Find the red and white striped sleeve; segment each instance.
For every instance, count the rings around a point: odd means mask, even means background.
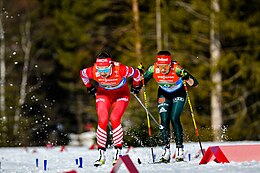
[[[120,72],[123,77],[132,77],[133,79],[133,86],[137,86],[141,84],[140,83],[141,78],[139,70],[137,70],[137,69],[130,66],[126,66],[122,64],[120,66]]]
[[[93,77],[93,67],[88,67],[90,68],[86,68],[80,71],[80,76],[85,86],[88,88],[92,86],[92,84],[91,84],[89,79],[92,79]]]

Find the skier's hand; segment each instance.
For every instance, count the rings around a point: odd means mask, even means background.
[[[94,86],[90,86],[92,87],[87,88],[87,92],[92,95],[95,96],[97,91],[95,87]]]
[[[188,80],[190,76],[189,75],[187,72],[185,72],[184,68],[183,68],[179,66],[177,66],[175,72],[176,70],[176,74],[184,80]]]
[[[189,80],[190,78],[190,77],[187,73],[183,73],[182,79],[185,80]]]
[[[138,94],[140,91],[142,87],[142,85],[134,86],[132,84],[131,89],[131,93],[134,94]]]
[[[142,76],[144,74],[145,70],[144,66],[143,66],[141,62],[137,68],[141,74]]]

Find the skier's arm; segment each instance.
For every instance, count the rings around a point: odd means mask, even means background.
[[[91,85],[89,78],[90,79],[89,75],[90,77],[90,72],[92,71],[88,70],[91,68],[86,68],[80,71],[80,76],[83,82],[86,87],[86,88],[91,87],[92,83]]]
[[[90,79],[93,78],[93,67],[89,67],[91,68],[86,68],[80,71],[80,76],[83,82],[87,89],[88,93],[89,93],[95,96],[96,92],[96,90],[95,86],[91,84]]]
[[[121,76],[126,77],[132,77],[133,81],[132,86],[136,87],[141,85],[140,79],[141,81],[140,74],[139,70],[130,66],[126,66],[122,64],[120,66],[120,70]]]
[[[188,72],[185,70],[184,69],[184,74],[185,74],[182,78],[184,81],[185,79],[187,83],[192,87],[197,87],[199,83],[198,83],[197,79]]]
[[[177,75],[183,79],[181,80],[185,80],[191,87],[196,87],[198,86],[198,82],[195,77],[194,77],[187,71],[182,67],[179,65],[175,68],[177,69],[175,70]]]
[[[154,65],[150,65],[152,66],[149,66],[146,72],[145,71],[143,78],[144,76],[144,81],[145,85],[146,85],[148,81],[152,78],[153,78],[154,69]]]

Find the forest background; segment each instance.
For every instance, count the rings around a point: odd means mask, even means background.
[[[126,65],[137,67],[141,61],[146,68],[153,63],[158,50],[170,50],[173,58],[198,79],[199,83],[199,88],[189,88],[189,92],[201,141],[250,140],[260,140],[260,36],[259,32],[260,16],[260,0],[169,0],[36,0],[0,0],[0,66],[1,70],[0,103],[0,146],[24,146],[45,145],[49,143],[56,145],[64,145],[69,143],[69,134],[74,133],[79,134],[97,126],[97,116],[95,110],[95,99],[87,91],[78,73],[81,69],[91,66],[95,61],[95,56],[102,51],[108,51],[114,60],[119,61]],[[122,119],[125,135],[124,140],[126,145],[142,146],[149,145],[147,126],[146,113],[139,103],[132,97],[128,108]],[[185,134],[185,141],[197,141],[195,131],[189,107],[187,103],[181,118]],[[148,108],[159,122],[156,100],[157,84],[151,80],[146,87],[148,102]],[[151,120],[151,125],[154,142],[159,134],[158,126]],[[138,96],[143,99],[142,92]]]

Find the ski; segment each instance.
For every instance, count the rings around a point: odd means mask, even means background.
[[[187,162],[185,163],[189,162],[184,160],[183,161],[179,161],[165,162],[156,161],[154,162],[147,162],[150,164],[167,164],[176,163]]]
[[[102,161],[97,160],[94,164],[95,167],[99,167],[103,165],[104,163],[104,161],[100,160]]]
[[[96,167],[100,167],[104,164],[99,164],[95,163],[94,166]]]
[[[170,162],[169,163],[157,161],[153,162],[147,162],[150,164],[169,164]]]

